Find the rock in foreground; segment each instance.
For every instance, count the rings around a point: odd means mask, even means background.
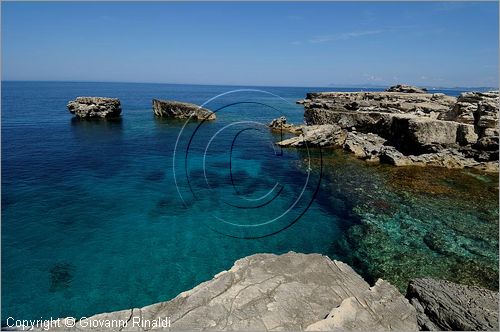
[[[313,330],[368,330],[417,330],[416,311],[402,295],[392,285],[380,279],[374,287],[370,287],[362,278],[347,265],[318,254],[300,254],[291,252],[283,255],[257,254],[238,260],[230,270],[219,273],[211,280],[203,283],[169,301],[155,304],[138,309],[131,309],[93,316],[89,320],[122,320],[130,322],[124,330],[143,330],[132,325],[134,321],[151,321],[169,316],[172,330]],[[80,322],[73,329],[85,329]]]
[[[121,107],[120,100],[116,98],[94,97],[78,97],[74,100],[69,102],[67,105],[68,110],[78,118],[115,118],[120,116],[121,112]]]
[[[467,286],[439,280],[425,278],[412,280],[408,286],[407,297],[413,305],[417,308],[418,316],[418,322],[421,329],[426,330],[490,330],[499,331],[499,317],[498,310],[499,306],[498,293],[484,289],[472,286]]]
[[[164,100],[153,99],[153,111],[156,116],[160,117],[182,119],[189,119],[202,121],[205,120],[215,120],[216,116],[214,112],[194,104],[176,101]]]

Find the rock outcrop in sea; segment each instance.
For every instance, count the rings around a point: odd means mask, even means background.
[[[153,99],[152,104],[154,114],[159,117],[169,118],[184,119],[190,119],[202,121],[205,120],[215,120],[216,116],[214,112],[194,104],[183,102],[167,100],[163,100]]]
[[[281,116],[280,118],[273,119],[269,125],[269,128],[271,128],[271,130],[291,133],[298,134],[302,133],[302,130],[303,126],[296,126],[292,124],[287,123],[287,120],[285,116]]]
[[[325,146],[341,147],[363,159],[388,163],[398,166],[415,165],[422,166],[426,165],[453,168],[472,167],[494,172],[498,171],[498,124],[499,96],[498,91],[484,93],[474,92],[463,93],[457,98],[438,93],[432,94],[414,87],[396,86],[387,90],[403,92],[332,92],[308,93],[306,99],[297,102],[305,107],[304,118],[307,126],[300,126],[295,129],[300,136],[277,143],[282,146]]]
[[[116,98],[94,97],[77,97],[75,100],[71,101],[66,105],[70,113],[74,114],[76,117],[85,119],[98,118],[115,118],[120,116],[121,112],[121,107],[120,100]]]
[[[418,279],[411,281],[406,298],[392,285],[380,278],[372,287],[346,264],[319,254],[303,254],[290,252],[282,255],[266,254],[256,254],[238,260],[230,270],[218,273],[214,278],[180,294],[172,300],[143,307],[95,315],[75,325],[62,318],[62,326],[50,330],[89,330],[91,326],[102,326],[106,322],[126,322],[126,326],[121,326],[123,330],[149,330],[151,322],[168,321],[170,326],[157,328],[165,330],[303,330],[311,331],[352,330],[376,331],[387,330],[416,331],[420,328],[445,329],[454,328],[498,330],[498,293],[471,287],[430,279]]]

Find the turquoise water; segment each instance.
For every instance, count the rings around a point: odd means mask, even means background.
[[[272,134],[261,125],[283,114],[292,122],[302,123],[302,107],[293,103],[310,91],[332,90],[317,88],[252,88],[265,91],[240,91],[218,97],[205,106],[217,111],[218,119],[213,123],[188,124],[179,137],[184,122],[154,119],[150,99],[159,98],[180,100],[201,104],[213,97],[239,87],[150,84],[23,82],[2,82],[2,316],[24,319],[57,316],[87,316],[95,313],[142,306],[171,298],[231,266],[236,259],[258,252],[318,252],[349,262],[368,280],[383,276],[403,289],[409,277],[425,274],[495,288],[491,280],[498,280],[498,177],[483,174],[436,171],[423,173],[419,179],[426,179],[436,186],[436,194],[417,190],[430,184],[397,183],[397,179],[408,177],[383,166],[371,166],[336,151],[315,151],[278,150],[270,143],[281,138],[279,134]],[[66,109],[66,102],[84,94],[121,98],[123,114],[121,121],[76,121]],[[457,273],[464,264],[477,273]]]

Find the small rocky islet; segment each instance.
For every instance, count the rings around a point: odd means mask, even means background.
[[[417,253],[404,264],[407,240],[392,237],[390,229],[397,227],[416,227],[393,217],[392,196],[406,195],[410,189],[416,204],[435,199],[446,206],[448,197],[457,193],[453,188],[449,193],[443,182],[455,178],[463,182],[462,171],[432,182],[417,169],[433,175],[434,167],[454,169],[471,168],[498,173],[498,92],[470,92],[461,94],[458,98],[428,92],[424,89],[399,84],[383,92],[339,92],[311,93],[303,100],[305,125],[291,125],[283,118],[272,120],[270,129],[298,135],[278,143],[279,145],[299,148],[307,146],[340,148],[363,160],[375,162],[366,165],[372,172],[388,173],[393,192],[380,194],[375,189],[376,199],[368,191],[347,193],[353,203],[353,211],[362,221],[348,230],[344,241],[333,248],[330,257],[337,257],[336,251],[353,250],[352,260],[345,261],[355,267],[360,260],[374,260],[373,266],[355,269],[373,277],[394,274],[388,281],[376,278],[368,284],[348,265],[321,255],[288,253],[284,255],[258,254],[238,260],[232,268],[169,301],[154,304],[146,307],[96,315],[91,320],[140,318],[151,320],[169,317],[174,330],[198,329],[239,330],[243,329],[338,330],[498,330],[498,288],[491,284],[498,281],[498,268],[492,272],[464,257],[481,253],[482,246],[467,239],[460,244],[466,252],[463,256],[445,248],[457,244],[442,232],[452,231],[454,238],[462,238],[467,231],[458,223],[441,222],[433,226],[431,221],[415,231],[415,242],[422,242],[437,253],[436,260],[427,260],[429,256]],[[153,100],[153,111],[158,118],[214,120],[215,114],[196,105],[172,101]],[[80,97],[67,105],[70,112],[81,118],[108,118],[117,116],[116,101],[110,102],[108,112],[102,97]],[[462,267],[457,273],[456,283],[424,277],[433,275],[433,271],[417,271],[422,265],[420,258],[439,269]],[[350,178],[341,168],[333,167],[330,177]],[[495,227],[486,222],[484,240],[488,241]],[[485,279],[478,283],[495,291],[471,285],[477,284],[477,274],[482,274]],[[473,190],[470,204],[483,197]],[[400,252],[391,252],[399,240],[404,249]],[[384,164],[404,166],[388,172]],[[407,181],[409,174],[417,174],[418,181]],[[498,254],[491,258],[491,266],[498,265]],[[452,259],[450,266],[441,266],[442,261]],[[384,250],[380,257],[372,254]],[[467,272],[476,275],[468,279]],[[492,194],[498,196],[498,188]]]
[[[120,100],[116,98],[98,97],[78,97],[74,100],[70,101],[67,105],[69,112],[80,119],[111,119],[120,117],[121,113],[121,105]],[[211,121],[216,119],[215,113],[211,111],[194,104],[183,102],[167,100],[152,99],[152,107],[154,115],[160,118],[191,119],[200,121],[203,120]]]
[[[82,119],[109,119],[116,118],[120,117],[122,111],[121,106],[120,100],[116,98],[98,97],[78,97],[74,100],[70,101],[67,105],[67,110],[77,118]]]
[[[206,109],[194,104],[183,102],[167,100],[163,100],[153,99],[152,103],[154,115],[161,118],[190,119],[201,121],[211,121],[216,119],[216,114],[210,110]]]

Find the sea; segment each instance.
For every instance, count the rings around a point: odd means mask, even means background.
[[[307,92],[326,91],[359,91],[359,88],[257,87],[131,83],[56,82],[34,82],[2,81],[1,92],[1,280],[2,325],[9,316],[18,319],[45,319],[71,316],[77,319],[99,313],[138,307],[168,300],[231,267],[236,260],[255,253],[319,253],[348,263],[370,283],[382,278],[394,284],[403,294],[410,278],[427,276],[498,290],[498,175],[469,170],[452,170],[412,167],[399,168],[363,162],[337,149],[291,148],[283,149],[273,144],[289,135],[285,132],[271,132],[265,125],[275,118],[285,115],[289,123],[303,124],[303,107],[295,101],[305,98]],[[66,109],[67,103],[79,96],[98,96],[120,98],[122,118],[111,120],[77,120]],[[195,103],[216,112],[217,120],[199,122],[155,118],[152,109],[153,98]],[[463,90],[435,90],[456,97]]]

